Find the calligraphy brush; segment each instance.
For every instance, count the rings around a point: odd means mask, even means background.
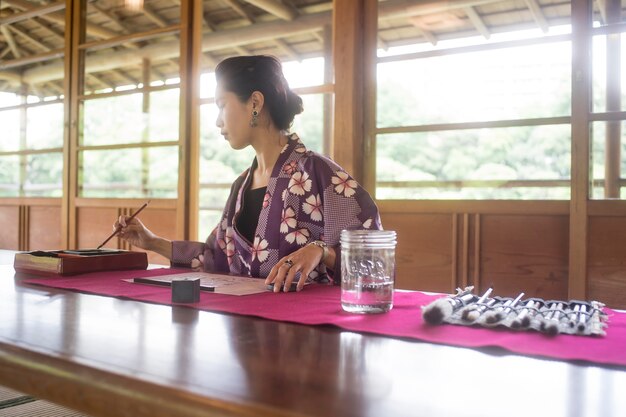
[[[106,238],[96,249],[100,249],[103,246],[111,239],[116,235],[118,234],[121,229],[122,228],[118,226],[111,235]],[[131,221],[134,218],[150,203],[150,200],[149,200],[141,206],[138,210],[127,219],[127,222]]]
[[[524,295],[522,291],[516,298],[512,300],[508,300],[500,307],[498,307],[497,311],[493,312],[489,315],[485,317],[486,323],[490,324],[494,324],[502,320],[507,317],[510,312],[511,312],[513,307],[519,302]]]
[[[457,294],[453,296],[439,299],[422,308],[422,318],[428,323],[432,325],[436,325],[441,323],[455,312],[455,311],[471,302],[474,298],[474,295],[472,294],[473,286],[469,286],[464,290],[457,289]]]
[[[479,307],[485,303],[485,301],[492,292],[492,288],[490,288],[473,304],[472,304],[465,309],[462,314],[462,320],[471,320],[474,321],[481,314],[471,314],[471,312],[476,311]],[[473,317],[470,319],[470,314]]]

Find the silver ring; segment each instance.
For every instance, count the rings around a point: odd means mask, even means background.
[[[290,269],[293,265],[293,261],[290,259],[288,259],[284,261],[284,264],[288,265],[288,266]]]

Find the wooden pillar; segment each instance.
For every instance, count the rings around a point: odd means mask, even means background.
[[[28,101],[28,87],[25,83],[20,86],[20,103],[22,106],[19,110],[19,150],[25,150],[28,148],[27,139],[27,109],[25,106]],[[27,168],[28,156],[20,153],[19,158],[18,194],[19,197],[24,197],[25,193],[24,186],[27,179]]]
[[[592,0],[572,0],[572,119],[571,132],[572,140],[571,175],[570,228],[568,294],[569,298],[586,299],[587,279],[588,208],[590,176],[589,170],[590,140],[591,69],[592,45],[591,33],[592,25]]]
[[[149,142],[150,138],[150,111],[151,103],[150,99],[151,95],[148,89],[150,85],[150,76],[151,60],[144,58],[142,61],[142,81],[143,85],[142,104],[142,119],[144,123],[142,134],[142,142]],[[141,148],[141,191],[144,197],[147,193],[148,185],[149,181],[150,167],[149,148]]]
[[[331,94],[325,93],[323,96],[323,124],[324,128],[323,133],[323,143],[322,150],[323,154],[331,156],[332,152],[333,114],[333,98]],[[324,50],[324,85],[333,84],[333,67],[334,69],[332,51],[332,26],[326,25],[323,30]]]
[[[356,179],[373,192],[370,176],[374,175],[375,161],[370,153],[373,149],[373,131],[371,127],[375,121],[375,74],[378,2],[374,0],[355,0],[351,1],[335,0],[333,4],[333,52],[335,68],[335,118],[332,157]]]
[[[620,182],[621,172],[620,168],[621,160],[621,121],[606,121],[605,151],[605,198],[620,198]],[[606,112],[621,111],[621,33],[612,33],[607,35],[606,42]],[[612,24],[621,23],[621,0],[605,0],[604,4],[606,8],[605,15],[607,24]]]
[[[180,145],[179,160],[179,171],[177,217],[177,235],[179,239],[192,240],[197,240],[198,219],[199,169],[199,100],[201,59],[202,23],[203,9],[202,0],[183,0],[181,4],[180,63],[180,96],[179,141]]]
[[[78,190],[78,156],[77,152],[79,133],[79,122],[81,106],[77,97],[82,93],[84,76],[84,51],[79,49],[79,45],[85,40],[85,14],[86,2],[79,0],[67,0],[67,6],[65,10],[65,51],[63,87],[64,91],[64,134],[63,157],[63,190],[61,223],[62,231],[62,248],[76,248],[77,242],[77,224],[76,201]]]

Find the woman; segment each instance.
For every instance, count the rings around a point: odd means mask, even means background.
[[[367,192],[340,167],[330,159],[307,150],[297,135],[288,133],[295,116],[303,111],[301,98],[291,91],[283,75],[281,64],[276,58],[267,56],[229,57],[216,67],[217,84],[215,102],[219,109],[216,125],[234,150],[252,146],[257,154],[251,165],[233,184],[220,222],[205,242],[169,241],[153,234],[136,218],[128,222],[128,216],[121,216],[113,227],[120,228],[120,236],[135,246],[154,251],[171,260],[174,266],[188,266],[203,270],[266,278],[266,284],[274,284],[274,291],[287,290],[297,281],[297,291],[301,290],[307,280],[328,281],[328,274],[338,283],[340,273],[339,236],[342,229],[381,229],[377,207]]]

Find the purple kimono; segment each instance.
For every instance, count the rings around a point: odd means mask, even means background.
[[[382,229],[377,207],[368,193],[340,167],[332,160],[307,149],[296,134],[291,134],[276,163],[268,183],[253,242],[249,241],[238,232],[234,220],[241,209],[244,192],[250,185],[253,169],[247,169],[233,184],[220,222],[205,242],[175,241],[172,247],[172,264],[180,266],[191,266],[211,272],[222,272],[264,278],[281,258],[315,240],[322,240],[335,249],[337,256],[334,271],[330,271],[321,263],[308,277],[317,281],[326,281],[328,273],[338,283],[340,271],[340,232],[345,229]]]

